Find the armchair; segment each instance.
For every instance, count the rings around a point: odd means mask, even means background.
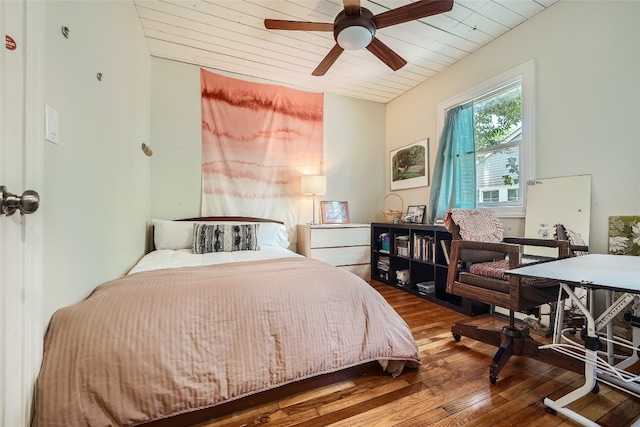
[[[515,312],[535,309],[545,303],[557,302],[560,289],[557,282],[519,278],[505,275],[504,271],[515,268],[523,262],[523,246],[541,246],[554,248],[558,250],[557,258],[570,257],[570,243],[566,240],[535,239],[529,238],[504,238],[502,225],[493,211],[486,209],[450,209],[445,220],[445,226],[452,234],[449,267],[446,288],[446,292],[509,310],[509,323],[501,329],[489,329],[463,324],[454,324],[451,329],[454,338],[457,342],[464,336],[499,347],[491,363],[489,380],[492,384],[496,383],[500,372],[512,355],[533,358],[580,373],[584,371],[584,363],[550,349],[539,349],[540,343],[530,337],[528,327],[516,325]],[[532,262],[544,262],[539,256]]]

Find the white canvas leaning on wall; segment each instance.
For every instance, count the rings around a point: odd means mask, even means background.
[[[525,220],[525,237],[553,239],[554,235],[554,226],[561,223],[567,229],[579,233],[586,246],[589,242],[591,193],[591,175],[579,175],[563,177],[536,179],[527,184],[527,204]],[[536,254],[554,256],[553,249],[547,248],[536,248],[540,250],[545,250],[553,252],[541,252]]]
[[[563,224],[565,228],[579,233],[586,246],[589,242],[591,191],[591,175],[579,175],[563,177],[535,179],[527,183],[527,204],[525,220],[525,237],[553,239],[555,224]],[[535,247],[525,247],[525,254],[555,257],[558,249],[553,248]],[[553,312],[553,308],[549,304],[545,304],[541,306],[542,315],[540,321],[546,328],[553,322],[550,316]],[[499,307],[494,307],[494,312],[508,316],[508,311]],[[529,316],[516,312],[516,317],[522,320]]]

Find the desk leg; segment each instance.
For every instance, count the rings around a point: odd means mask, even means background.
[[[586,427],[598,427],[598,424],[566,407],[571,403],[585,396],[591,392],[596,384],[596,378],[594,365],[590,365],[589,361],[596,362],[597,352],[589,350],[585,354],[586,361],[585,366],[585,382],[581,387],[555,401],[548,398],[543,399],[543,403],[548,407],[574,421]]]
[[[607,323],[606,328],[606,335],[609,341],[607,341],[607,355],[609,364],[614,365],[615,363],[615,357],[613,339],[613,321]],[[613,303],[614,292],[610,290],[605,290],[605,307],[611,307]]]
[[[608,299],[609,306],[601,316],[604,318],[602,322],[606,322],[608,343],[608,354],[609,360],[612,370],[623,371],[633,365],[640,360],[638,355],[640,343],[640,331],[638,327],[632,325],[632,341],[630,342],[621,338],[620,341],[625,341],[620,345],[631,345],[632,354],[616,364],[613,350],[615,337],[613,333],[613,319],[620,313],[633,301],[633,315],[638,316],[638,309],[640,305],[640,298],[636,295],[625,293],[614,301],[612,297],[610,302]],[[604,369],[597,373],[598,379],[605,383],[615,386],[636,396],[640,396],[640,385],[637,380],[631,381],[623,381],[618,376],[611,374],[608,370]],[[600,327],[599,324],[599,319],[596,319],[596,328]],[[610,293],[613,298],[613,292]]]
[[[553,331],[553,344],[561,344],[562,340],[562,329],[564,322],[565,300],[562,290],[559,293],[558,300],[556,306],[555,321],[555,325]]]
[[[640,360],[638,353],[640,345],[640,332],[637,327],[633,327],[632,334],[632,343],[636,350],[629,357],[615,365],[615,368],[620,369],[626,369],[634,364]]]
[[[640,360],[638,355],[640,344],[640,330],[637,326],[632,326],[632,345],[634,349],[629,357],[615,365],[615,368],[620,369],[626,369]],[[640,297],[636,296],[634,297],[633,308],[633,313],[636,317],[640,315]],[[616,360],[611,360],[610,364],[614,365]],[[612,329],[613,329],[613,325],[611,321],[611,325]],[[613,332],[611,334],[613,338],[613,336]],[[610,293],[613,295],[613,292]],[[606,330],[609,332],[609,329]]]
[[[593,350],[585,349],[585,382],[581,387],[554,401],[546,397],[543,402],[547,407],[586,427],[598,427],[599,425],[574,411],[567,408],[567,405],[585,396],[592,391],[596,383],[596,372],[597,350]],[[591,337],[596,337],[595,328],[595,321],[589,310],[583,304],[570,288],[566,284],[561,284],[562,289],[577,306],[586,318],[587,335]],[[555,324],[556,330],[562,330],[562,324]]]
[[[586,427],[601,427],[600,425],[567,408],[561,407],[555,404],[555,402],[547,398],[545,398],[543,402],[546,406],[565,416],[571,420],[577,423]]]

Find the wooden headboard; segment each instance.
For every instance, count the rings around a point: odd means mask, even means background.
[[[238,216],[210,216],[206,217],[200,217],[181,219],[176,220],[179,221],[218,221],[241,222],[272,222],[277,223],[284,224],[284,222],[275,220],[261,218]]]

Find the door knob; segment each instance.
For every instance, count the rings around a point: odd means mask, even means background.
[[[13,215],[18,209],[23,214],[30,214],[34,212],[38,209],[40,200],[37,192],[32,190],[25,190],[21,196],[8,192],[5,186],[0,186],[0,206],[1,210],[0,214],[4,214],[8,216]]]

